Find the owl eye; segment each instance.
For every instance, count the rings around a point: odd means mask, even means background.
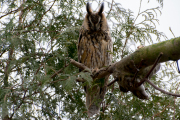
[[[101,20],[101,17],[100,16],[96,18],[92,18],[90,15],[89,20],[89,22],[92,24],[99,24]]]
[[[92,25],[93,23],[91,19],[91,17],[89,17],[89,20]]]

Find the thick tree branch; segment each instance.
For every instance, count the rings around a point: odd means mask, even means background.
[[[172,60],[172,61],[176,61],[176,60],[180,59],[180,37],[169,40],[165,41],[155,44],[141,48],[135,51],[135,52],[128,56],[122,59],[121,61],[117,62],[114,69],[118,72],[126,72],[135,73],[136,71],[136,70],[132,64],[131,61],[132,59],[137,67],[143,58],[143,62],[141,66],[141,70],[146,67],[152,65],[154,65],[153,64],[157,57],[162,51],[163,55],[161,58],[160,63]]]
[[[157,57],[160,53],[163,53],[163,55],[159,61],[160,63],[172,60],[173,61],[177,61],[179,58],[180,60],[180,37],[165,41],[155,44],[141,48],[135,51],[135,52],[124,58],[118,62],[111,64],[110,66],[104,67],[100,69],[93,75],[93,79],[99,79],[104,77],[105,75],[110,74],[122,75],[124,72],[136,74],[137,68],[134,67],[135,66],[133,65],[138,66],[140,62],[141,64],[139,69],[140,69],[140,73],[142,73],[144,69],[145,68],[154,64],[154,60],[155,62]],[[82,70],[86,70],[84,69],[91,71],[88,67],[83,64],[72,59],[70,60],[71,64],[72,64]],[[132,61],[134,62],[133,64],[132,66]]]
[[[115,80],[114,80],[106,86],[110,86],[113,84],[119,79],[116,78],[119,78],[127,74],[136,74],[137,72],[137,68],[133,66],[139,66],[138,69],[138,75],[145,74],[143,73],[147,72],[145,68],[146,68],[150,66],[154,64],[154,66],[155,67],[157,63],[159,62],[159,63],[168,61],[172,60],[173,61],[178,61],[176,60],[180,59],[180,37],[169,40],[161,42],[159,43],[144,47],[137,50],[133,53],[126,57],[122,59],[118,62],[112,64],[106,67],[104,67],[98,70],[97,72],[93,73],[92,78],[94,79],[98,79],[102,78],[107,75],[113,74],[115,76]],[[168,92],[167,92],[156,86],[150,81],[148,80],[146,76],[144,80],[146,81],[156,89],[166,94],[174,96],[180,97],[180,95]],[[70,62],[75,66],[82,70],[92,71],[86,66],[81,63],[75,61],[71,59],[71,61]],[[161,53],[160,57],[162,58],[160,60],[159,58],[155,65],[154,62],[155,60],[156,62],[157,56]],[[148,76],[152,73],[151,69],[147,75]],[[80,82],[83,80],[76,80]],[[162,54],[163,52],[163,56]],[[133,60],[133,64],[132,62]]]

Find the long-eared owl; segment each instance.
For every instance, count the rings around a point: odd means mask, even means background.
[[[103,12],[104,8],[104,3],[102,3],[98,11],[97,12],[93,12],[89,3],[87,3],[86,7],[87,13],[84,19],[80,32],[78,44],[78,61],[88,67],[93,71],[109,65],[111,64],[112,60],[113,43],[112,42],[110,33],[106,18]],[[92,87],[91,87],[87,85],[83,88],[85,88],[86,98],[86,106],[88,110],[88,115],[91,116],[99,112],[100,108],[100,106],[104,98],[108,81],[109,76],[105,76],[105,78],[100,80],[99,81],[98,84],[97,84]],[[99,80],[93,80],[94,81],[92,82],[97,81]]]

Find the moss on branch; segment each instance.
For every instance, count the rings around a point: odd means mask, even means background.
[[[133,65],[138,66],[142,59],[143,61],[141,68],[143,68],[142,69],[153,64],[156,59],[161,52],[163,53],[163,55],[160,60],[160,63],[172,60],[172,61],[176,61],[176,60],[180,59],[180,37],[176,38],[174,38],[170,40],[165,41],[148,46],[141,48],[135,51],[135,52],[124,58],[120,61],[116,63],[115,67],[115,71],[121,72],[123,71],[131,73],[133,73],[137,70],[136,69]],[[133,60],[133,64],[132,62]]]

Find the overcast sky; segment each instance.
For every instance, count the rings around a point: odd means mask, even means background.
[[[179,31],[180,25],[180,0],[164,0],[163,8],[161,9],[162,13],[161,16],[159,13],[158,17],[159,21],[159,25],[157,25],[157,29],[162,32],[164,32],[169,39],[174,37],[173,36],[172,34],[169,30],[169,28],[170,26],[172,30],[176,37],[179,37],[180,35],[180,29]],[[117,2],[121,3],[122,7],[132,10],[135,14],[136,15],[137,15],[139,8],[140,4],[140,0],[114,0]],[[148,8],[153,8],[159,6],[161,5],[156,1],[158,0],[150,0],[149,4],[148,1],[149,0],[141,0],[143,1],[141,7],[141,11],[142,11]]]

